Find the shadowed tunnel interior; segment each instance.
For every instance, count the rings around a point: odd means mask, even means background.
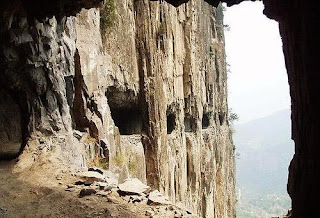
[[[292,137],[295,142],[295,154],[289,169],[288,191],[292,200],[292,217],[315,217],[318,213],[318,203],[320,200],[320,162],[319,158],[320,152],[320,100],[319,95],[320,91],[319,80],[320,82],[319,65],[318,67],[320,44],[319,40],[320,36],[319,24],[320,8],[311,1],[295,0],[264,0],[265,8],[264,12],[269,18],[277,20],[279,24],[289,81],[290,87],[290,93],[292,101]],[[98,6],[101,0],[89,1],[81,0],[71,1],[51,0],[53,1],[27,0],[23,0],[9,1],[7,0],[0,3],[0,14],[4,17],[8,16],[12,13],[16,13],[21,7],[25,7],[28,14],[29,18],[34,17],[42,18],[57,15],[58,18],[64,15],[73,15],[78,12],[82,8],[89,8]],[[8,94],[3,92],[2,94],[0,121],[0,128],[13,129],[10,134],[1,133],[1,142],[15,144],[12,148],[23,141],[23,134],[21,130],[21,112],[17,104]],[[1,50],[3,44],[10,41],[7,34],[0,32]],[[188,0],[168,0],[167,2],[171,3],[176,7]],[[241,2],[241,0],[224,0],[229,6]],[[10,80],[4,74],[0,80],[7,81],[12,85],[16,85],[15,81]],[[207,2],[215,6],[221,1],[216,0],[207,0]],[[32,102],[26,102],[27,105]],[[8,122],[12,124],[7,125]]]
[[[0,159],[7,159],[9,160],[17,157],[23,149],[25,145],[25,141],[27,136],[27,126],[28,116],[26,100],[23,96],[25,95],[8,89],[2,88],[0,91]]]

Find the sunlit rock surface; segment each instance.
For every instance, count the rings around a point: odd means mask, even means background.
[[[100,9],[79,10],[83,7],[99,6],[98,2],[90,4],[85,1],[77,1],[75,9],[67,1],[61,3],[67,9],[63,10],[52,2],[42,12],[25,5],[25,1],[15,5],[9,4],[1,7],[2,17],[0,31],[1,35],[0,72],[1,84],[0,93],[3,97],[0,102],[4,116],[0,117],[0,128],[5,128],[5,117],[11,118],[12,137],[1,134],[1,141],[10,143],[1,145],[0,155],[7,155],[2,148],[15,148],[15,154],[22,150],[17,167],[18,171],[43,161],[78,168],[95,165],[108,169],[118,175],[120,184],[130,177],[138,178],[154,189],[157,189],[173,203],[189,209],[195,214],[205,217],[235,217],[234,172],[234,149],[228,122],[227,92],[222,7],[215,8],[200,0],[191,1],[180,7],[176,8],[166,2],[132,1],[116,1],[114,23],[109,32],[100,28]]]

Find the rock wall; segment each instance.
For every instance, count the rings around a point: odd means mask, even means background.
[[[233,160],[233,147],[229,137],[229,130],[227,122],[226,83],[225,61],[221,7],[216,10],[201,1],[192,1],[180,8],[175,8],[165,3],[136,1],[132,9],[123,11],[136,11],[137,16],[135,20],[137,57],[140,79],[142,84],[140,89],[141,95],[140,103],[144,110],[143,125],[145,129],[146,137],[143,141],[147,165],[147,181],[175,200],[183,202],[203,216],[232,217],[232,212],[227,210],[228,200],[233,203],[232,195],[234,165]],[[218,192],[224,193],[226,197],[218,196]],[[198,19],[201,12],[202,20]]]
[[[295,154],[290,164],[287,190],[292,200],[292,217],[316,217],[319,213],[317,203],[320,199],[320,186],[318,185],[320,181],[320,163],[318,158],[320,151],[320,136],[318,133],[320,129],[320,117],[319,113],[320,107],[320,102],[316,93],[319,93],[320,89],[317,81],[320,81],[319,68],[317,63],[318,57],[318,49],[320,49],[320,44],[318,39],[320,32],[316,27],[320,18],[320,8],[307,1],[295,1],[289,3],[283,4],[287,13],[276,12],[275,5],[269,5],[269,16],[279,20],[280,31],[283,41],[283,46],[290,87],[290,92],[292,103],[292,138],[295,142]]]
[[[234,174],[234,150],[228,120],[226,73],[223,28],[223,15],[221,7],[215,8],[200,0],[193,0],[183,6],[176,8],[162,1],[158,2],[124,0],[115,3],[115,24],[110,30],[100,29],[100,21],[101,17],[99,9],[82,10],[73,18],[74,10],[59,11],[47,11],[48,18],[26,6],[24,1],[16,7],[3,10],[0,29],[1,39],[0,68],[1,86],[0,90],[1,102],[0,129],[5,129],[6,121],[11,123],[8,129],[13,134],[6,134],[2,131],[0,137],[0,156],[6,157],[20,154],[17,168],[21,170],[38,162],[50,159],[50,164],[62,163],[66,166],[80,167],[94,165],[109,169],[118,174],[121,181],[128,177],[136,177],[169,196],[171,201],[186,208],[203,217],[235,217]],[[13,154],[2,149],[14,148]]]
[[[320,119],[319,114],[320,104],[318,96],[320,89],[318,82],[320,78],[318,62],[320,44],[318,39],[320,35],[318,26],[320,8],[313,1],[293,0],[295,1],[285,0],[278,1],[274,0],[262,0],[265,6],[264,13],[270,18],[278,21],[283,44],[283,48],[288,75],[292,107],[292,138],[295,143],[295,154],[289,167],[288,192],[292,200],[292,206],[291,217],[317,217],[319,213],[318,210],[318,205],[320,194],[320,188],[319,184],[320,178],[319,146],[320,142],[319,132],[320,126]],[[205,0],[215,6],[222,2],[226,2],[228,6],[240,3],[244,0]],[[189,0],[166,0],[176,6]]]

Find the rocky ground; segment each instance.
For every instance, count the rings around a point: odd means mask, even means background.
[[[51,169],[46,165],[38,165],[22,172],[15,172],[15,161],[10,162],[0,162],[0,217],[88,217],[195,217],[188,211],[184,210],[172,205],[170,201],[156,190],[152,190],[146,185],[136,179],[130,179],[121,184],[118,184],[117,176],[108,171],[96,168],[83,169],[82,171],[72,172],[68,169],[62,170]]]

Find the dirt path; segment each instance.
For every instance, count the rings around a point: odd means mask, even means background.
[[[12,168],[15,162],[0,162],[0,218],[5,217],[19,218],[20,217],[92,217],[145,217],[146,206],[140,205],[131,205],[127,203],[119,197],[116,201],[112,202],[108,198],[97,196],[89,196],[79,199],[77,190],[72,192],[66,191],[66,183],[72,182],[72,178],[63,175],[64,178],[46,183],[47,178],[36,178],[37,176],[31,173],[19,174],[12,173]]]

